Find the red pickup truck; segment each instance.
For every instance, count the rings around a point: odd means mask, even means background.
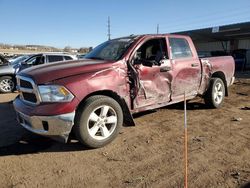
[[[214,108],[220,107],[225,96],[228,96],[228,87],[234,83],[234,59],[229,56],[199,59],[192,40],[188,36],[172,35],[141,35],[119,38],[107,41],[99,45],[82,60],[57,63],[37,66],[20,72],[17,76],[18,88],[21,94],[14,100],[14,105],[20,124],[31,132],[50,137],[60,141],[67,142],[69,134],[73,131],[80,142],[91,148],[101,147],[112,141],[117,135],[122,125],[134,125],[132,114],[139,112],[164,106],[183,101],[185,92],[187,100],[200,96],[204,98],[206,104]]]

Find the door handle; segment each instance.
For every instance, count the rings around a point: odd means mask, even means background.
[[[166,72],[171,70],[171,67],[165,66],[166,67],[161,67],[160,70],[160,72]]]
[[[198,67],[200,65],[198,63],[195,63],[191,64],[191,67]]]

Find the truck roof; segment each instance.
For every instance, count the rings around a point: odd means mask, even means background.
[[[190,37],[186,35],[172,34],[144,34],[140,35],[132,35],[116,38],[110,40],[116,40],[123,39],[127,38],[125,39],[132,39],[130,40],[135,39],[147,37],[177,37],[186,38],[190,38]]]

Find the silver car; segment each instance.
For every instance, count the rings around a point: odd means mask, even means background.
[[[16,73],[22,70],[36,65],[61,61],[73,60],[78,59],[74,56],[69,54],[61,53],[40,53],[42,54],[37,54],[30,56],[24,60],[20,62],[14,62],[0,65],[0,93],[9,93],[15,90],[16,86],[16,79],[15,77]]]

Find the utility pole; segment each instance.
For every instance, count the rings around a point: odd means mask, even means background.
[[[111,38],[110,27],[110,17],[108,15],[108,32],[107,37],[108,35],[108,40],[112,39]]]
[[[159,34],[159,24],[157,24],[157,34]]]

